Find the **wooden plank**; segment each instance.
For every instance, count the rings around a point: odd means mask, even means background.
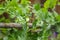
[[[60,5],[56,5],[55,7],[55,11],[59,14],[60,14]]]

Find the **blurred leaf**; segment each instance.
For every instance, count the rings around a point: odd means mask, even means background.
[[[35,10],[36,8],[37,12],[40,8],[40,4],[35,4],[34,7]]]
[[[56,18],[59,22],[60,20],[60,16],[59,14]]]

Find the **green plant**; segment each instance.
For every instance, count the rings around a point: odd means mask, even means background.
[[[32,6],[29,5],[31,4],[29,0],[22,0],[21,3],[18,4],[18,1],[16,0],[9,1],[7,0],[5,5],[0,5],[0,15],[2,15],[3,12],[8,12],[10,14],[10,17],[8,21],[9,21],[9,24],[11,21],[10,20],[12,18],[16,17],[16,19],[14,20],[15,23],[19,23],[22,24],[23,26],[22,26],[23,27],[22,30],[19,30],[17,28],[8,28],[7,30],[6,28],[1,28],[1,33],[3,35],[3,37],[0,37],[1,40],[48,40],[48,38],[49,36],[52,35],[51,27],[52,27],[52,25],[54,25],[57,26],[59,28],[60,25],[56,24],[59,23],[60,24],[59,22],[60,22],[60,19],[59,18],[60,18],[60,15],[57,14],[56,12],[53,10],[53,12],[50,12],[48,11],[48,8],[51,8],[52,10],[55,7],[56,3],[57,0],[48,0],[44,3],[44,8],[42,8],[40,7],[40,4],[35,4]],[[32,28],[30,30],[27,24],[28,24],[28,22],[30,18],[29,18],[32,15],[33,12],[35,14],[35,20],[33,21],[33,23],[32,23]],[[6,19],[2,18],[0,22],[5,21]],[[32,11],[30,11],[32,7]],[[37,29],[38,26],[40,27]],[[60,30],[57,30],[57,31],[60,31]],[[51,2],[53,3],[51,4]],[[38,29],[40,29],[38,30]],[[7,22],[7,21],[6,22]],[[30,31],[31,30],[31,31]]]

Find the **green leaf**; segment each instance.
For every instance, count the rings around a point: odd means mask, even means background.
[[[40,4],[35,4],[34,7],[37,11],[40,9]]]
[[[60,20],[60,16],[59,14],[56,18],[59,22]]]

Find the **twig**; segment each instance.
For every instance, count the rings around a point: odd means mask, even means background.
[[[0,23],[0,28],[22,28],[22,25],[18,23]],[[28,23],[28,25],[31,29],[32,26],[32,23]]]

